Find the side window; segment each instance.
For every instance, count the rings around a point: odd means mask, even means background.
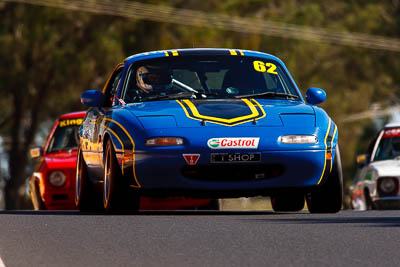
[[[136,69],[135,67],[131,67],[126,77],[126,81],[125,87],[121,96],[121,97],[124,101],[128,103],[132,102],[136,99],[137,95],[136,84],[136,74],[135,76]]]
[[[110,107],[112,106],[114,97],[117,92],[117,91],[121,77],[123,68],[121,66],[119,69],[115,70],[110,79],[107,85],[105,93],[105,97],[103,105],[105,107]]]

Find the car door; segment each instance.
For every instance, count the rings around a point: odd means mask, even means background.
[[[105,114],[112,106],[114,104],[116,91],[118,87],[122,72],[123,68],[123,64],[119,64],[115,69],[107,81],[102,91],[104,95],[104,101],[102,107],[100,108],[95,107],[88,110],[87,115],[84,122],[84,128],[85,130],[82,134],[87,143],[83,146],[87,149],[84,152],[85,161],[89,168],[97,174],[97,176],[102,177],[103,161],[103,146],[101,138],[102,137],[101,126]]]

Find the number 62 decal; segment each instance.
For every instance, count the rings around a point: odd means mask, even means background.
[[[266,72],[267,70],[267,73],[275,74],[277,75],[278,73],[276,71],[277,68],[275,64],[271,63],[265,63],[261,61],[254,61],[253,64],[255,70],[259,72]]]

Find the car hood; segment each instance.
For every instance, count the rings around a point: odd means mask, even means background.
[[[131,104],[127,105],[127,109],[138,118],[144,128],[196,127],[248,126],[283,127],[298,123],[300,116],[304,126],[315,127],[315,113],[313,107],[302,102],[298,101],[281,100],[259,99],[207,99],[189,100],[180,100],[156,101]]]
[[[371,163],[371,167],[377,171],[379,177],[386,176],[400,176],[400,160],[392,159],[390,160],[384,160]]]
[[[44,156],[44,160],[45,160],[48,167],[50,168],[57,169],[72,168],[76,168],[76,162],[77,152],[76,150],[72,150],[68,152],[64,152],[47,154]]]

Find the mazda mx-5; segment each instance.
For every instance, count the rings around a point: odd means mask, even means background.
[[[294,80],[281,60],[269,54],[253,51],[233,49],[178,49],[137,54],[127,58],[113,70],[102,90],[88,90],[81,95],[81,102],[90,107],[79,130],[80,142],[78,151],[75,201],[79,208],[87,211],[104,209],[108,212],[139,209],[140,196],[164,197],[221,198],[260,196],[270,196],[274,211],[299,211],[306,203],[311,213],[337,212],[341,209],[343,192],[341,163],[338,145],[338,131],[336,125],[323,109],[317,106],[327,98],[323,89],[309,88],[304,99]]]

